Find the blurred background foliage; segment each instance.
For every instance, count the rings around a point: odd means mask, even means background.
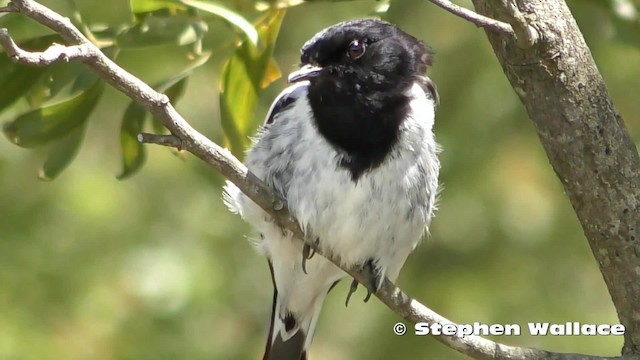
[[[0,118],[6,138],[0,139],[0,359],[256,359],[262,355],[273,292],[266,264],[246,240],[251,231],[239,218],[227,212],[220,199],[223,178],[194,157],[155,146],[139,147],[134,138],[141,129],[163,131],[159,125],[126,97],[102,83],[80,63],[58,64],[48,68],[21,67],[0,54]],[[501,70],[482,31],[426,1],[302,1],[200,0],[48,0],[43,3],[68,17],[121,66],[168,95],[191,124],[218,143],[224,143],[239,155],[285,82],[280,76],[296,68],[299,47],[318,30],[341,20],[376,15],[393,22],[434,47],[437,60],[430,72],[441,94],[435,133],[443,146],[440,207],[429,237],[409,259],[398,284],[430,307],[457,322],[509,323],[550,322],[617,323],[616,314],[586,240],[538,141],[533,128]],[[311,359],[460,359],[464,357],[426,337],[394,336],[391,327],[400,319],[377,301],[343,306],[347,286],[341,283],[327,300],[311,354]],[[637,3],[625,0],[568,0],[633,139],[640,140],[640,60]],[[524,330],[522,336],[495,338],[502,342],[559,351],[615,355],[622,345],[621,337],[531,337]],[[43,49],[60,38],[18,14],[4,14],[0,22],[27,49]],[[277,5],[292,5],[284,12]],[[458,3],[471,8],[470,0]]]

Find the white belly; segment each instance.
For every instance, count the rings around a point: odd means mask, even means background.
[[[295,111],[285,112],[263,133],[247,156],[247,166],[257,176],[265,181],[285,197],[290,211],[298,220],[305,232],[318,239],[323,251],[338,257],[343,265],[350,266],[361,264],[371,258],[387,277],[395,279],[408,255],[416,246],[425,232],[434,209],[439,165],[437,158],[437,147],[432,133],[433,117],[433,104],[418,85],[410,90],[415,94],[412,106],[421,117],[412,116],[402,124],[399,143],[380,166],[366,172],[354,183],[348,170],[337,166],[342,155],[319,135],[307,116],[299,118],[287,117],[286,114],[303,113],[309,109],[307,101],[298,101]],[[289,239],[269,221],[268,216],[252,202],[238,192],[229,191],[243,217],[266,237],[260,246],[268,256],[287,252],[297,260],[301,259],[301,242]]]

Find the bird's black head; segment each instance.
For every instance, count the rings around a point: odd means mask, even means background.
[[[317,77],[334,79],[333,81],[358,84],[361,90],[366,92],[382,90],[387,91],[391,88],[406,86],[414,81],[416,76],[423,76],[432,61],[432,52],[424,43],[390,23],[375,19],[362,19],[340,23],[323,30],[305,43],[301,50],[301,62],[304,68],[290,77],[290,82]]]
[[[290,79],[294,81],[318,77],[330,78],[334,81],[358,84],[363,91],[389,90],[394,87],[412,83],[416,76],[423,76],[432,60],[432,54],[429,48],[422,42],[390,23],[374,19],[363,19],[339,23],[320,32],[304,44],[301,50],[301,63],[306,66],[298,74],[294,73]]]
[[[409,112],[409,99],[407,92],[414,83],[424,78],[426,71],[432,60],[432,53],[425,44],[390,23],[374,19],[362,19],[337,24],[318,33],[301,48],[302,68],[289,76],[289,82],[309,80],[309,100],[317,127],[322,135],[334,146],[347,153],[340,164],[349,169],[356,178],[365,171],[374,168],[382,162],[397,140],[399,127]]]

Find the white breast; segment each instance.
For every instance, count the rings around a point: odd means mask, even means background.
[[[434,117],[434,104],[417,83],[409,91],[412,112],[401,127],[399,143],[381,165],[364,173],[355,183],[347,170],[337,166],[339,159],[344,155],[338,152],[320,135],[310,119],[310,107],[305,96],[297,100],[292,108],[281,112],[272,125],[263,131],[247,156],[247,166],[257,176],[276,188],[286,199],[290,211],[299,221],[303,230],[318,238],[322,249],[339,257],[345,266],[361,264],[368,259],[377,259],[377,264],[386,276],[395,279],[409,254],[419,242],[426,230],[434,210],[439,164],[437,157],[438,148],[432,132]],[[231,204],[260,232],[278,234],[265,213],[239,192],[228,189]],[[296,259],[300,259],[301,243],[292,244],[284,237],[266,236],[260,247],[269,256],[275,246],[279,252],[288,249]]]

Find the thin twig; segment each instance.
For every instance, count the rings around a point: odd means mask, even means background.
[[[145,133],[141,133],[137,135],[137,139],[140,143],[155,144],[164,146],[171,147],[181,150],[185,147],[181,139],[173,135],[161,135]]]
[[[515,34],[511,25],[479,14],[473,11],[455,4],[447,0],[428,0],[436,5],[455,15],[464,19],[480,27],[504,34],[514,36]]]
[[[97,73],[100,77],[150,111],[173,135],[140,134],[140,141],[185,149],[212,166],[232,182],[251,199],[271,216],[275,222],[301,240],[304,238],[303,233],[295,219],[288,213],[284,201],[271,189],[247,170],[247,168],[226,149],[220,147],[192,128],[177,112],[165,95],[159,93],[115,64],[92,44],[65,18],[32,0],[14,0],[12,3],[18,11],[28,16],[58,32],[73,45],[68,47],[58,46],[56,59],[50,59],[52,63],[72,59],[81,59]],[[537,360],[549,359],[578,360],[617,360],[638,359],[631,357],[602,357],[585,355],[554,353],[536,349],[507,346],[475,335],[463,337],[441,335],[434,338],[449,347],[477,359],[514,360],[518,359]],[[409,296],[386,278],[376,296],[393,311],[411,323],[421,322],[447,324],[454,324]],[[13,56],[12,60],[22,63],[33,63],[33,58],[40,59],[38,53],[33,53],[28,56]],[[358,267],[351,269],[343,268],[344,271],[362,283],[365,279]],[[76,45],[85,45],[86,57],[71,56],[78,51]],[[339,266],[339,262],[318,252]],[[15,46],[14,51],[28,53]],[[14,47],[13,40],[7,51]]]
[[[85,60],[90,58],[92,53],[91,50],[87,44],[68,46],[58,44],[54,44],[42,52],[31,52],[20,49],[10,36],[6,29],[0,29],[0,43],[6,50],[7,54],[11,57],[13,61],[34,66],[45,66],[62,61],[67,62],[71,60]]]

